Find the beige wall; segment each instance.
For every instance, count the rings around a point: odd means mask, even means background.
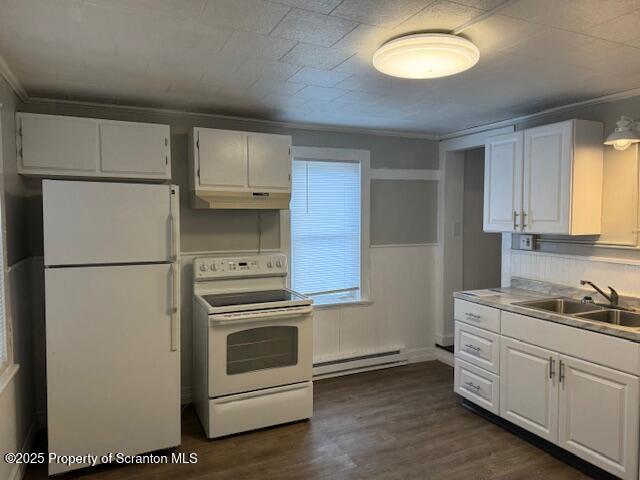
[[[7,236],[7,254],[9,269],[6,279],[7,290],[9,294],[6,311],[8,320],[12,323],[14,361],[19,365],[19,369],[8,385],[0,393],[0,452],[20,451],[31,433],[34,419],[32,323],[30,289],[30,261],[26,258],[28,254],[28,247],[26,221],[26,190],[22,180],[16,172],[15,123],[15,111],[19,104],[18,100],[4,79],[0,75],[0,94],[2,131],[2,180],[5,194],[3,200],[5,204]],[[18,467],[6,464],[2,458],[0,464],[0,478],[11,478]]]

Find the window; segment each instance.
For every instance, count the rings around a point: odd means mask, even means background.
[[[368,227],[363,229],[363,185],[368,185],[363,179],[363,170],[368,169],[368,151],[366,157],[367,163],[354,159],[348,160],[354,155],[335,155],[337,149],[316,149],[298,147],[297,151],[304,150],[306,154],[303,159],[294,153],[292,169],[291,230],[291,284],[293,289],[313,297],[317,305],[358,301],[366,296],[363,279],[363,244],[368,248]],[[309,158],[310,150],[316,150],[314,158]],[[347,157],[339,160],[330,157]],[[366,238],[363,242],[363,234],[366,230]],[[347,152],[363,152],[346,150]],[[329,158],[315,158],[324,156]]]

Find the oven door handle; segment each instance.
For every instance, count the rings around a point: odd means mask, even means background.
[[[312,306],[302,308],[296,308],[295,310],[275,312],[268,312],[260,311],[260,313],[244,313],[234,318],[225,317],[225,314],[214,314],[210,315],[210,326],[233,325],[243,323],[269,321],[284,319],[289,319],[299,317],[305,317],[309,315],[314,311]]]

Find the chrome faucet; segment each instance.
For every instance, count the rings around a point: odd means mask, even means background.
[[[607,287],[610,291],[610,294],[606,294],[605,292],[592,282],[585,280],[581,280],[580,283],[582,285],[588,285],[590,286],[608,300],[611,306],[618,306],[619,302],[619,296],[616,290],[609,286]]]

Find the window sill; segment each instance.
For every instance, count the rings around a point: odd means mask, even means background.
[[[375,300],[368,298],[370,299],[349,300],[341,301],[336,301],[329,303],[313,303],[314,310],[320,310],[336,308],[354,306],[368,306],[373,304]]]
[[[2,395],[5,390],[15,376],[19,370],[19,364],[11,364],[6,367],[0,374],[0,395]]]

